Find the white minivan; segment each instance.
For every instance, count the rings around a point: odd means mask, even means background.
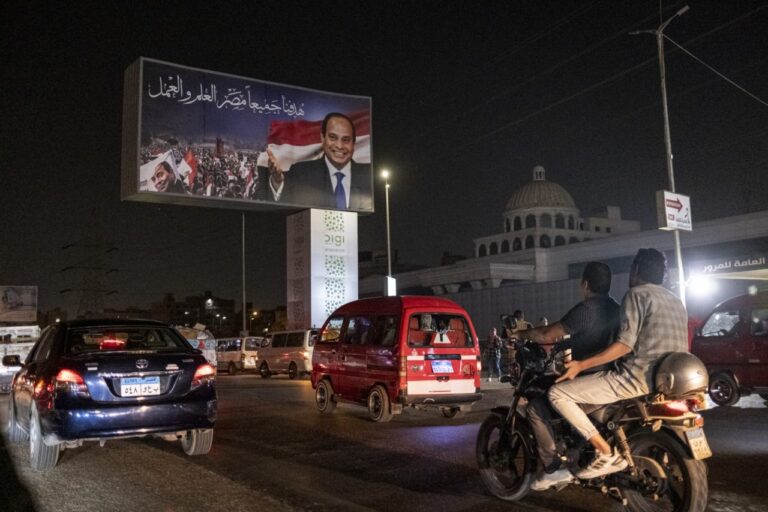
[[[314,329],[302,330],[276,331],[267,334],[262,341],[259,351],[259,373],[263,379],[279,373],[287,374],[291,380],[304,375],[312,374],[312,354],[314,342],[313,336],[317,335],[318,331]]]
[[[237,338],[221,338],[217,339],[217,370],[221,371],[226,370],[229,375],[234,375],[238,372],[243,371],[249,371],[254,372],[258,370],[259,350],[262,337],[239,337]]]

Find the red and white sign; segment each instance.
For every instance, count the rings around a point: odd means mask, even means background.
[[[692,220],[689,196],[662,190],[656,192],[657,212],[657,217],[660,230],[681,230],[692,231]]]

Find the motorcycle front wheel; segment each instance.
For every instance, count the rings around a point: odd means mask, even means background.
[[[645,491],[625,491],[629,510],[636,512],[700,512],[706,509],[708,498],[707,468],[703,461],[693,459],[678,440],[664,431],[654,432],[644,432],[629,437],[632,454],[654,459],[664,471],[666,478],[658,478],[652,475],[645,475],[643,480],[646,485]]]
[[[501,435],[505,427],[505,418],[493,412],[482,424],[479,430],[476,447],[476,457],[482,480],[487,489],[495,496],[503,500],[514,501],[520,500],[528,493],[536,472],[536,460],[533,434],[528,424],[524,419],[517,418],[514,428],[508,434],[504,443]]]

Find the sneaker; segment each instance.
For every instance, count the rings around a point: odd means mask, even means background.
[[[625,458],[619,453],[615,451],[611,455],[606,455],[601,453],[586,467],[576,473],[578,478],[587,480],[603,476],[620,471],[626,468],[628,464]]]
[[[573,474],[567,469],[563,468],[555,471],[550,474],[544,473],[531,484],[530,488],[535,491],[543,491],[547,490],[551,487],[569,483],[574,480]]]

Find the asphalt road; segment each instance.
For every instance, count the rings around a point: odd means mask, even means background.
[[[479,424],[493,405],[505,403],[508,396],[506,385],[488,384],[485,398],[463,417],[445,420],[439,413],[409,410],[384,425],[369,421],[363,408],[342,405],[331,415],[321,415],[314,409],[314,396],[308,380],[292,381],[279,377],[266,380],[250,375],[231,377],[223,375],[218,378],[220,408],[213,448],[208,456],[186,457],[178,444],[150,438],[108,442],[103,448],[94,443],[63,452],[56,469],[37,474],[28,469],[27,447],[15,445],[0,451],[1,484],[0,510],[24,510],[24,495],[16,492],[10,461],[34,501],[34,509],[42,512],[95,511],[276,511],[289,510],[332,511],[361,510],[438,511],[442,512],[516,510],[577,512],[622,510],[616,501],[581,488],[530,494],[523,502],[510,505],[485,493],[474,463],[474,444]],[[715,408],[705,413],[705,429],[715,456],[709,461],[710,511],[768,511],[768,487],[763,476],[768,473],[768,410],[761,398],[748,397],[732,408]],[[0,420],[6,425],[7,394],[0,396]]]

